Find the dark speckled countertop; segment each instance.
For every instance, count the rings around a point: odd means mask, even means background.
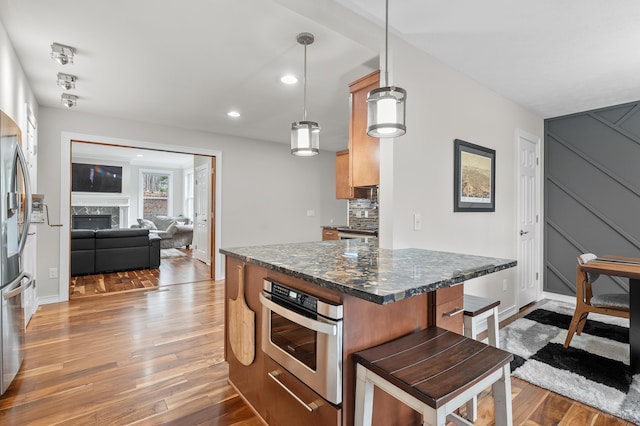
[[[377,239],[373,238],[368,243],[358,239],[350,240],[297,243],[220,249],[220,253],[325,287],[333,289],[379,304],[385,304],[453,285],[474,278],[516,266],[516,260],[495,258],[411,248],[391,250],[378,248]]]

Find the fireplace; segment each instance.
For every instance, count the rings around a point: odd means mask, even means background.
[[[72,229],[111,229],[111,215],[72,215]]]

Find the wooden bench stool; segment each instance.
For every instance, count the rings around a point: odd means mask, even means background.
[[[461,335],[436,327],[431,327],[378,346],[355,353],[356,373],[355,426],[371,425],[372,418],[374,385],[422,414],[424,425],[443,426],[448,421],[460,424],[472,424],[453,412],[491,384],[492,385],[496,426],[512,426],[510,362],[513,358],[512,354]]]
[[[464,335],[476,340],[479,333],[479,326],[482,321],[486,319],[487,323],[488,339],[489,344],[499,349],[499,328],[498,307],[501,301],[465,294],[464,295],[464,312],[463,316],[464,330]],[[467,418],[473,421],[477,420],[477,396],[475,396],[466,404],[467,410]]]
[[[499,327],[498,308],[500,301],[466,294],[464,294],[464,315],[463,319],[464,327],[464,335],[471,338],[476,339],[479,333],[479,324],[486,319],[487,321],[488,341],[490,345],[499,348],[499,342],[498,331]]]

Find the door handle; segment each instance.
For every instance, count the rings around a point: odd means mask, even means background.
[[[520,236],[522,236],[529,233],[527,232],[529,231],[526,231],[520,230]]]

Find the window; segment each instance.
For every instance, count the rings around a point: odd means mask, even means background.
[[[145,170],[140,170],[141,192],[140,208],[142,211],[141,216],[146,219],[150,219],[158,215],[169,215],[172,208],[172,172]]]

